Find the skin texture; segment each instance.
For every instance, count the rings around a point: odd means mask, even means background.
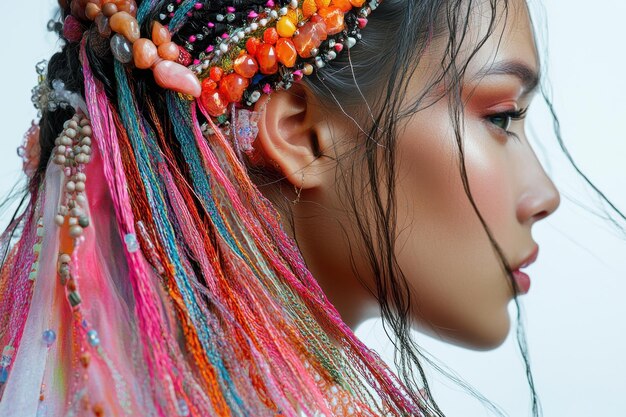
[[[476,349],[487,349],[501,345],[509,332],[510,320],[507,308],[514,290],[464,190],[459,170],[459,152],[449,114],[447,96],[405,119],[397,137],[397,182],[398,236],[396,251],[398,262],[411,288],[411,314],[417,329],[453,343]],[[516,269],[538,248],[530,233],[533,225],[553,212],[559,206],[559,193],[540,165],[525,136],[523,120],[512,121],[508,129],[514,136],[506,134],[507,120],[497,114],[526,108],[532,100],[533,75],[539,71],[532,29],[525,2],[516,0],[511,2],[507,18],[500,18],[493,34],[471,60],[464,80],[462,96],[465,103],[463,140],[469,185],[476,204],[512,269]],[[355,137],[354,124],[337,112],[329,115],[306,88],[295,86],[290,90],[275,92],[257,103],[257,110],[264,109],[255,145],[263,162],[281,171],[290,185],[280,192],[270,188],[264,190],[270,199],[295,198],[295,192],[284,191],[292,186],[302,189],[299,203],[293,206],[295,228],[286,227],[297,239],[308,266],[347,323],[354,328],[364,320],[379,315],[378,301],[367,288],[373,288],[374,279],[366,257],[360,248],[353,220],[345,208],[336,180],[338,166],[334,160],[357,146],[348,138]],[[431,79],[441,58],[441,46],[435,41],[422,60],[410,82],[406,103],[410,105]],[[473,50],[476,40],[486,32],[488,22],[479,9],[472,18],[468,50]],[[314,143],[334,158],[316,158]],[[354,265],[349,261],[352,250]]]

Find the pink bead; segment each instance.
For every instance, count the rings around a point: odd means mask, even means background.
[[[192,95],[194,97],[200,97],[202,90],[200,82],[196,76],[191,70],[184,66],[172,61],[164,60],[155,65],[153,72],[154,74],[155,80],[160,87],[171,90],[184,94]]]
[[[207,25],[207,27],[212,28],[215,26],[213,22],[208,22]]]
[[[250,19],[254,19],[254,18],[258,17],[258,13],[257,13],[254,11],[250,11],[248,14],[248,18]]]
[[[194,6],[195,9],[198,10],[202,9],[203,7],[202,3],[196,3]]]
[[[227,12],[230,13],[234,13],[236,11],[235,7],[231,6],[228,6],[227,8]]]
[[[193,61],[193,65],[198,65],[202,62],[198,59],[194,59]]]
[[[209,45],[206,49],[206,52],[209,53],[213,51],[214,50],[214,46],[213,45]]]
[[[265,94],[270,94],[272,90],[270,84],[265,84],[262,89]]]
[[[359,28],[362,29],[367,25],[368,21],[366,18],[357,18],[357,23]]]
[[[343,44],[339,43],[336,43],[334,47],[334,48],[336,51],[337,52],[341,52],[343,49]]]
[[[297,70],[293,72],[293,77],[294,81],[299,81],[303,78],[303,74],[301,70]]]
[[[229,34],[225,32],[226,33],[224,33],[220,36],[222,37],[220,38],[227,39],[229,38]]]
[[[271,8],[274,7],[275,4],[273,0],[269,0],[266,2],[266,6]]]
[[[192,43],[196,42],[197,38],[195,35],[190,35],[188,39],[190,43]]]

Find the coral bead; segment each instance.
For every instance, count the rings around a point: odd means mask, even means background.
[[[152,28],[152,41],[158,46],[167,43],[171,41],[171,35],[168,29],[158,22],[155,22]]]
[[[249,54],[255,56],[261,43],[261,42],[258,38],[254,37],[250,37],[246,42],[246,50],[247,50]]]
[[[272,27],[269,27],[271,28],[266,29],[263,35],[263,39],[266,44],[274,45],[277,42],[278,38],[278,34],[276,29]]]
[[[201,104],[212,117],[217,117],[225,113],[227,108],[228,103],[218,90],[214,89],[207,89],[202,92],[200,99]]]
[[[164,60],[157,63],[153,69],[155,80],[160,87],[171,90],[184,94],[192,95],[194,97],[199,97],[201,93],[201,84],[197,77],[191,70],[184,66],[175,62]]]
[[[311,52],[314,48],[318,48],[322,42],[327,38],[326,26],[322,18],[318,16],[320,18],[318,19],[313,18],[299,29],[299,33],[292,38],[294,44],[299,55],[304,58],[308,58],[312,56]]]
[[[217,83],[209,78],[206,79],[202,81],[202,90],[205,91],[217,89],[218,85]]]
[[[210,78],[214,81],[220,81],[223,75],[223,70],[219,67],[211,67],[210,72]]]
[[[278,70],[278,62],[276,52],[274,46],[268,44],[264,44],[259,47],[256,56],[260,68],[260,72],[264,74],[275,74]]]
[[[157,49],[154,43],[148,39],[142,38],[133,43],[133,56],[134,62],[136,67],[140,69],[147,69],[151,67],[156,61],[159,55],[158,54]]]
[[[172,61],[176,61],[179,56],[179,49],[177,45],[173,42],[168,42],[162,44],[158,46],[158,55],[162,58],[166,60]]]
[[[140,30],[139,25],[136,19],[128,13],[123,11],[120,11],[111,17],[109,22],[112,30],[122,35],[129,41],[132,43],[136,42],[140,37]]]
[[[344,12],[336,7],[332,6],[319,9],[318,14],[323,18],[326,25],[326,30],[328,35],[332,35],[341,32],[345,28],[344,17]]]
[[[235,59],[233,66],[234,70],[240,75],[247,78],[251,78],[257,73],[258,69],[258,65],[255,59],[251,55],[247,54],[243,54]]]
[[[295,46],[291,40],[286,38],[280,38],[276,45],[276,51],[279,62],[286,66],[290,68],[294,66],[298,55]]]
[[[295,24],[293,23],[291,19],[286,16],[282,16],[279,20],[276,25],[276,29],[279,35],[284,38],[288,38],[292,37],[297,28]]]
[[[238,102],[242,100],[243,94],[245,90],[249,84],[249,80],[236,73],[232,73],[223,77],[220,83],[219,91],[224,97],[229,102]]]

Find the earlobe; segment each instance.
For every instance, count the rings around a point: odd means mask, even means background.
[[[316,114],[310,103],[310,98],[303,87],[297,85],[288,90],[278,90],[269,95],[262,96],[255,105],[255,110],[262,112],[258,125],[259,130],[257,138],[254,144],[255,150],[268,166],[274,166],[279,169],[287,180],[294,185],[306,189],[314,188],[320,185],[322,180],[321,166],[324,162],[318,160],[318,151],[320,147],[316,121]],[[306,178],[303,186],[303,174]]]

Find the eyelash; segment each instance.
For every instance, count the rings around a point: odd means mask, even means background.
[[[513,120],[514,121],[521,120],[525,118],[528,110],[528,106],[526,108],[518,110],[512,111],[508,111],[489,115],[486,117],[487,121],[500,130],[506,133],[507,136],[518,137],[515,133],[508,130]],[[494,118],[506,118],[507,120],[506,127],[504,128],[493,122]]]

